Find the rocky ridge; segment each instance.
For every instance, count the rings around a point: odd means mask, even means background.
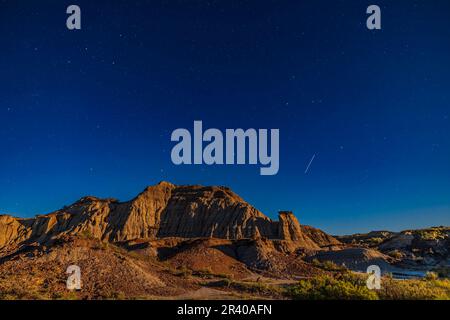
[[[162,182],[154,186],[149,187],[132,200],[125,202],[119,202],[114,199],[102,199],[90,196],[83,198],[71,205],[51,213],[27,219],[23,219],[5,215],[0,216],[0,249],[9,248],[31,243],[50,244],[60,237],[82,235],[108,242],[123,242],[138,239],[155,239],[172,237],[191,238],[248,239],[266,239],[288,241],[296,246],[311,249],[318,249],[328,241],[332,244],[338,241],[328,235],[318,244],[303,231],[297,219],[292,212],[284,211],[279,213],[279,221],[274,221],[246,202],[227,187],[179,186],[166,182]]]

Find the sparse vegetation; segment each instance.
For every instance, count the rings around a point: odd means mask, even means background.
[[[187,268],[188,267],[183,266],[177,269],[169,268],[169,270],[168,270],[172,275],[185,278],[192,276],[193,273],[192,270]]]
[[[390,251],[386,254],[388,255],[395,259],[402,259],[404,255],[400,250],[397,249],[395,250]]]
[[[376,237],[368,239],[368,246],[373,247],[377,246],[382,243],[385,239],[379,237]]]
[[[347,272],[340,274],[320,276],[305,280],[301,280],[297,285],[292,286],[287,289],[286,294],[293,299],[314,300],[335,299],[346,300],[373,300],[377,299],[386,300],[450,300],[450,280],[437,280],[434,275],[424,279],[410,280],[395,280],[390,277],[383,277],[382,282],[382,288],[379,290],[369,290],[366,286],[365,277],[355,274]]]
[[[385,279],[382,283],[382,289],[377,292],[380,299],[393,300],[450,300],[450,280],[429,280],[425,279],[409,280],[401,280]]]
[[[328,275],[318,276],[311,279],[302,280],[297,284],[287,289],[286,294],[293,299],[306,300],[376,300],[378,297],[376,292],[369,290],[363,282],[358,277],[343,276],[338,278]]]
[[[105,298],[107,300],[126,300],[127,298],[125,293],[121,291],[113,291],[109,293],[108,293]]]
[[[312,262],[313,265],[318,268],[322,269],[326,271],[336,272],[340,272],[347,271],[347,268],[343,266],[338,265],[335,263],[331,261],[325,260],[327,261],[320,261],[316,259],[315,258]]]
[[[430,271],[431,272],[427,272],[425,276],[425,279],[430,281],[437,280],[439,276],[438,275],[437,273]]]
[[[203,278],[216,278],[231,279],[234,277],[230,274],[220,273],[215,273],[210,269],[212,268],[209,268],[205,270],[192,271],[192,275]]]
[[[419,236],[421,240],[441,240],[445,239],[447,235],[446,232],[448,231],[447,228],[438,227],[434,227],[429,229],[417,230],[415,231],[418,236]]]
[[[86,239],[91,240],[95,239],[91,231],[89,230],[83,230],[80,234],[81,238],[85,238]]]

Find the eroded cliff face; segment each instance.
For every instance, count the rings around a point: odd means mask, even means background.
[[[158,237],[184,237],[188,238],[197,237],[210,237],[232,239],[250,238],[259,234],[266,237],[273,237],[273,227],[271,219],[267,217],[243,200],[229,189],[224,187],[208,187],[190,186],[188,187],[179,187],[174,189],[167,205],[162,215],[158,233]]]
[[[31,231],[28,226],[27,220],[14,218],[8,215],[0,215],[0,249],[7,246],[13,246],[24,241],[30,237]]]
[[[317,249],[317,245],[303,233],[297,220],[291,212],[280,212],[279,221],[273,221],[245,201],[226,187],[177,186],[167,182],[162,182],[157,185],[149,187],[131,201],[120,203],[112,199],[101,199],[94,197],[85,197],[70,206],[49,214],[36,217],[32,219],[19,219],[8,216],[0,216],[0,248],[23,243],[46,243],[65,235],[85,236],[112,242],[118,242],[139,239],[147,239],[171,237],[192,238],[255,239],[272,239],[284,240],[295,243],[299,246]]]
[[[289,211],[281,211],[279,214],[278,231],[278,235],[279,239],[288,240],[301,243],[306,247],[314,249],[318,249],[319,247],[314,241],[304,234],[297,219],[293,213]]]

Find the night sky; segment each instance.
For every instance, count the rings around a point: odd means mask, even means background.
[[[86,195],[129,200],[149,185],[165,180],[178,184],[226,185],[270,217],[277,218],[277,210],[293,210],[301,223],[313,225],[334,234],[362,232],[381,229],[397,230],[450,224],[450,1],[349,1],[265,1],[111,1],[48,1],[0,0],[0,212],[25,217],[51,212]],[[280,172],[274,176],[260,176],[258,166],[176,166],[172,164],[170,135],[177,127],[192,130],[194,120],[202,120],[205,128],[280,128]],[[377,3],[382,9],[382,31],[369,31],[366,27],[366,7]],[[71,4],[80,5],[82,13],[82,31],[69,31],[66,27],[66,7]],[[314,159],[306,175],[305,170],[314,154]]]

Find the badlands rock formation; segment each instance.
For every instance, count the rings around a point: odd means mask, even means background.
[[[192,238],[247,239],[258,239],[281,240],[309,249],[319,249],[319,245],[306,235],[292,212],[280,212],[279,221],[272,220],[246,202],[227,187],[177,186],[167,182],[162,182],[157,185],[149,187],[129,202],[119,202],[113,199],[101,199],[94,197],[85,197],[71,205],[55,212],[29,219],[21,219],[8,216],[0,216],[0,249],[28,243],[48,244],[61,237],[82,235],[108,242],[122,242],[137,239],[154,239],[171,237]],[[339,241],[322,236],[320,246],[324,245],[324,241],[331,241],[329,245]]]
[[[399,233],[377,232],[368,234],[335,238],[316,228],[301,225],[291,211],[281,211],[276,221],[269,218],[225,187],[177,186],[166,181],[146,189],[132,200],[125,202],[88,196],[55,212],[26,219],[0,215],[0,299],[99,299],[144,298],[151,299],[165,297],[179,299],[226,297],[235,299],[248,298],[281,298],[286,285],[296,283],[298,279],[310,278],[336,272],[340,267],[324,263],[331,262],[364,273],[368,265],[377,264],[386,272],[394,271],[390,264],[407,261],[410,267],[426,261],[426,266],[448,266],[449,229],[445,227]],[[76,293],[66,289],[67,267],[76,264],[82,271],[83,288]],[[267,290],[274,285],[277,290]]]

